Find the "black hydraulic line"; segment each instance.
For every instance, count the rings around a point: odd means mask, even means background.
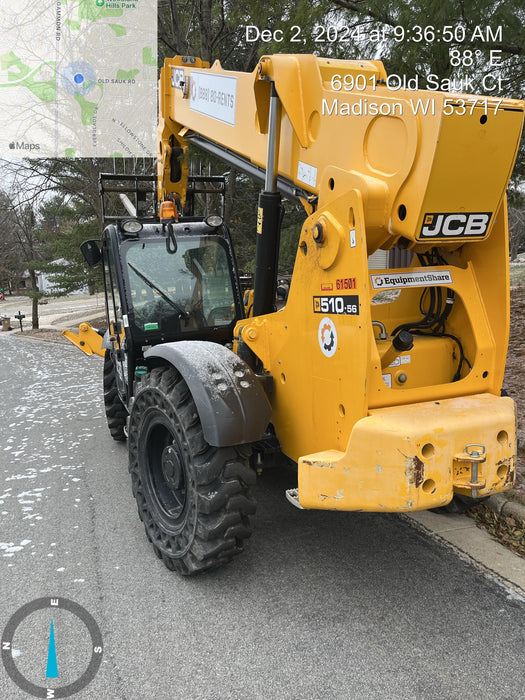
[[[182,178],[182,160],[184,153],[183,148],[173,146],[170,157],[170,182],[174,183],[178,183]]]
[[[167,225],[166,249],[169,254],[174,254],[177,252],[178,246],[174,231],[173,223],[169,222]]]
[[[472,370],[471,364],[465,355],[461,341],[455,335],[446,332],[446,322],[451,312],[455,299],[455,292],[447,287],[445,301],[443,305],[442,288],[426,287],[421,295],[419,305],[423,318],[416,322],[409,322],[398,325],[391,334],[395,336],[398,332],[409,331],[416,335],[423,335],[437,337],[448,337],[457,344],[459,351],[459,360],[457,369],[452,381],[459,381],[464,362]],[[442,265],[447,265],[447,262],[436,247],[429,252],[417,255],[421,266]],[[429,292],[429,307],[427,311],[423,310],[424,295]]]

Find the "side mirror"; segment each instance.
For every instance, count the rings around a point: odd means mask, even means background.
[[[286,301],[288,297],[290,286],[289,282],[286,280],[279,280],[276,290],[276,296],[278,300],[282,301]]]
[[[95,266],[101,261],[102,257],[100,249],[97,241],[93,240],[86,240],[80,245],[80,249],[86,262],[91,266]]]

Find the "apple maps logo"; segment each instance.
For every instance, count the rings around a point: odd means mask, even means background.
[[[13,141],[9,143],[9,150],[17,150],[30,151],[40,150],[40,144],[32,143],[27,143],[23,141]]]

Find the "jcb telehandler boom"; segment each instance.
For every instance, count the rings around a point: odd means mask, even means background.
[[[297,507],[338,510],[409,511],[444,506],[456,495],[478,498],[511,488],[515,476],[516,442],[513,400],[501,395],[509,330],[508,232],[505,194],[518,149],[525,105],[521,101],[423,91],[389,90],[383,65],[376,61],[341,61],[306,55],[263,56],[253,74],[230,72],[193,58],[166,59],[160,81],[158,197],[161,204],[160,219],[119,221],[103,233],[103,248],[111,337],[106,339],[106,406],[118,416],[119,436],[128,433],[133,488],[148,537],[168,567],[190,574],[230,560],[248,535],[253,475],[246,462],[252,448],[263,463],[265,443],[276,445],[298,468],[298,484],[286,494]],[[218,216],[202,220],[184,214],[192,181],[188,177],[188,146],[192,143],[265,183],[258,204],[253,308],[245,317],[228,231]],[[306,212],[286,306],[276,313],[274,306],[282,196],[303,203]],[[412,251],[408,267],[368,270],[368,257],[379,248]]]

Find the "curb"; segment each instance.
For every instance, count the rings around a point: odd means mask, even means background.
[[[492,511],[501,516],[510,516],[518,520],[525,522],[525,505],[517,501],[510,500],[503,494],[495,494],[497,495],[490,496],[485,503]]]
[[[11,333],[12,337],[20,338],[23,340],[29,340],[35,342],[40,342],[56,344],[74,347],[73,345],[66,340],[61,340],[42,337],[38,337],[27,334],[22,334],[18,333]]]

